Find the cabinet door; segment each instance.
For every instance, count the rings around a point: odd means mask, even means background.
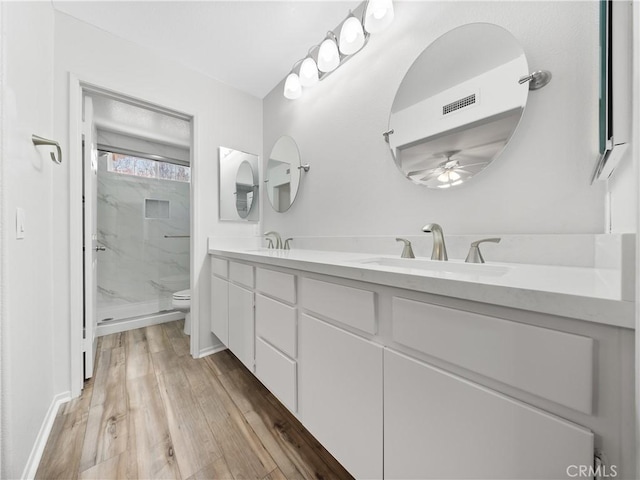
[[[303,314],[300,321],[299,366],[299,414],[304,425],[351,474],[358,478],[382,478],[383,441],[382,437],[383,361],[382,347],[307,315]]]
[[[593,461],[593,435],[590,431],[570,422],[431,366],[385,349],[384,358],[384,479],[475,478],[510,479],[550,479],[567,478],[567,468],[573,465],[591,465]]]
[[[297,363],[272,346],[259,337],[256,340],[256,375],[267,388],[293,413],[297,413],[297,380],[296,376],[297,368]]]
[[[224,345],[228,346],[229,342],[228,327],[228,298],[229,284],[227,281],[212,275],[211,294],[211,309],[212,313],[211,320],[211,330],[213,334],[217,336]]]
[[[228,326],[229,348],[239,360],[240,359],[249,370],[254,371],[254,296],[253,292],[239,286],[233,284],[229,284],[229,303],[228,308],[229,314],[228,318],[229,322]]]

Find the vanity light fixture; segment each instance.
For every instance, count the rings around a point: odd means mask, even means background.
[[[383,30],[393,21],[394,15],[393,0],[368,0],[355,10],[363,13],[360,18],[349,11],[348,17],[334,30],[340,33],[338,38],[333,31],[329,31],[321,43],[312,47],[305,58],[297,62],[285,80],[284,95],[287,99],[296,99],[301,97],[303,88],[312,87],[362,49],[367,42],[371,33],[377,33]]]

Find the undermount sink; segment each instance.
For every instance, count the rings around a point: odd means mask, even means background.
[[[435,273],[479,275],[486,276],[502,276],[509,272],[511,267],[502,265],[493,265],[473,263],[466,263],[459,261],[436,261],[428,259],[415,258],[417,259],[401,258],[377,257],[360,260],[358,263],[365,264],[416,270],[421,270]]]

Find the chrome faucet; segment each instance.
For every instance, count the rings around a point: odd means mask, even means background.
[[[269,243],[269,244],[268,248],[272,248],[281,249],[282,247],[282,240],[280,234],[274,231],[269,231],[271,232],[267,232],[263,235],[268,238],[267,239],[268,241],[271,240],[270,236],[273,236],[275,241],[275,248],[274,246],[274,242]]]
[[[431,258],[431,260],[447,261],[448,259],[444,238],[444,234],[440,225],[434,223],[423,226],[423,232],[433,234],[433,248]]]

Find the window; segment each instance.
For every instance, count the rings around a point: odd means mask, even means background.
[[[107,171],[114,173],[137,176],[147,178],[184,182],[190,182],[190,167],[127,155],[112,153],[108,156],[107,167]]]

